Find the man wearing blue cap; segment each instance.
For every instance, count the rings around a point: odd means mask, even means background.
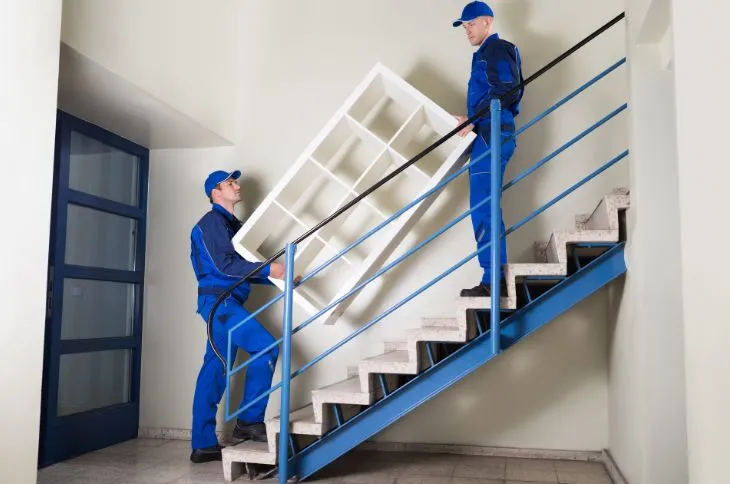
[[[516,146],[514,139],[506,141],[515,131],[514,117],[518,115],[523,89],[510,92],[522,82],[521,61],[518,49],[511,43],[500,38],[493,30],[494,12],[485,2],[474,1],[464,7],[461,17],[453,22],[454,27],[463,26],[470,44],[478,48],[472,57],[471,76],[468,83],[467,106],[468,116],[456,116],[460,124],[486,108],[485,112],[459,133],[462,137],[474,129],[477,135],[471,153],[471,160],[482,159],[470,167],[470,205],[474,206],[491,195],[491,180],[490,157],[486,155],[492,142],[502,142],[501,153],[501,171],[503,176],[507,163],[513,154]],[[490,204],[488,203],[471,213],[472,221],[477,247],[481,248],[490,241],[491,219]],[[481,282],[475,287],[461,291],[461,297],[486,297],[490,296],[491,252],[488,248],[478,254],[478,261],[484,272]],[[501,140],[491,140],[491,117],[489,109],[490,103],[493,98],[501,98]],[[506,293],[502,267],[507,262],[506,245],[504,241],[501,246],[500,265],[502,294]],[[504,235],[504,223],[500,228]]]
[[[198,312],[206,322],[216,300],[227,288],[260,265],[246,260],[235,251],[231,239],[243,224],[233,214],[235,204],[241,201],[238,180],[241,173],[237,170],[232,172],[216,171],[210,174],[204,183],[205,193],[213,207],[201,218],[191,232],[191,261],[198,283]],[[223,366],[208,343],[196,384],[193,406],[192,441],[191,461],[198,463],[221,459],[221,449],[216,436],[216,412],[225,388],[225,374]],[[217,347],[221,349],[227,348],[228,329],[246,319],[250,314],[243,306],[250,292],[250,282],[245,282],[238,286],[227,299],[217,307],[213,324],[212,335]],[[278,353],[276,346],[248,366],[242,407],[270,388]],[[234,439],[241,441],[250,439],[261,442],[267,441],[263,420],[269,397],[264,397],[239,415],[233,434]],[[255,319],[250,319],[232,334],[232,346],[234,353],[240,347],[253,356],[267,347],[275,341],[271,334]],[[251,281],[259,283],[268,283],[267,277],[284,278],[285,264],[273,263],[261,269]]]

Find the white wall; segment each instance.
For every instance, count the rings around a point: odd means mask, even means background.
[[[661,53],[660,42],[670,25],[661,12],[669,8],[669,2],[661,0],[650,2],[641,0],[628,3],[627,13],[629,24],[627,35],[630,79],[631,133],[631,183],[632,208],[629,212],[627,261],[629,269],[625,284],[615,286],[611,299],[615,310],[610,331],[609,396],[610,451],[631,484],[676,483],[687,483],[687,443],[685,413],[684,341],[682,311],[682,283],[683,279],[678,192],[678,167],[676,151],[675,96],[673,73],[665,68]]]
[[[195,312],[195,280],[189,265],[189,232],[208,206],[201,189],[206,174],[216,168],[243,169],[244,215],[251,212],[376,61],[381,61],[448,110],[462,113],[472,50],[461,31],[449,25],[462,9],[462,2],[444,2],[424,8],[418,1],[353,3],[330,0],[286,3],[286,15],[281,15],[281,6],[262,1],[238,2],[237,75],[236,147],[230,149],[153,151],[151,159],[150,200],[147,265],[141,427],[189,429],[193,389],[205,343],[204,323]],[[454,442],[487,445],[597,450],[608,446],[608,409],[606,343],[606,295],[602,292],[532,338],[378,437],[389,441]],[[527,76],[623,10],[621,1],[602,2],[588,8],[579,0],[566,0],[548,5],[537,1],[494,2],[499,32],[520,46]],[[293,405],[307,403],[309,389],[344,378],[346,366],[382,351],[382,341],[400,339],[407,328],[417,326],[421,315],[454,313],[453,301],[460,288],[472,286],[480,275],[475,261],[427,292],[421,300],[402,309],[294,381]],[[504,196],[507,223],[515,222],[627,147],[626,116],[621,116]],[[532,129],[520,143],[506,177],[511,178],[626,100],[625,71],[619,71]],[[533,85],[524,98],[522,124],[624,55],[624,27],[620,25]],[[626,183],[627,166],[622,163],[515,234],[510,240],[510,261],[531,261],[533,241],[547,240],[550,230],[571,228],[574,213],[590,211],[602,195]],[[464,220],[417,260],[396,271],[370,311],[383,309],[474,249],[470,223]],[[312,326],[296,338],[293,367],[297,367],[354,330],[356,324],[344,322],[333,327]],[[419,240],[466,208],[466,180],[460,180],[416,230]],[[475,409],[502,409],[501,421],[472,419]],[[280,336],[278,316],[271,314],[261,319],[274,335]],[[273,293],[269,290],[256,290],[248,307],[254,308]],[[268,414],[277,414],[278,396],[275,392]],[[463,412],[443,412],[456,401]],[[375,298],[372,291],[362,299]]]
[[[0,386],[3,396],[0,402],[0,426],[4,435],[0,447],[0,466],[4,482],[27,484],[36,483],[45,311],[45,300],[55,132],[55,105],[58,70],[58,43],[60,34],[61,2],[56,0],[30,0],[14,4],[11,14],[0,17],[0,55],[6,68],[0,82],[0,144],[3,148],[4,165],[0,193],[4,230],[0,247],[4,255],[3,276],[0,280],[0,302],[3,308],[3,322],[0,326]]]
[[[730,264],[727,258],[713,256],[713,247],[727,239],[730,234],[725,218],[727,181],[730,176],[726,152],[726,126],[721,117],[730,107],[730,96],[726,90],[707,87],[723,84],[727,71],[727,63],[709,63],[697,56],[697,52],[710,46],[726,45],[726,24],[723,20],[730,14],[728,4],[700,4],[683,0],[673,0],[672,5],[674,28],[678,171],[682,258],[682,279],[687,395],[687,436],[689,455],[689,482],[695,484],[727,482],[727,459],[730,454],[730,443],[727,437],[730,432],[730,380],[727,376],[730,360],[727,346],[730,336],[727,313],[727,274]],[[728,55],[724,49],[718,58],[725,60]]]
[[[201,2],[189,0],[157,0],[153,2],[142,0],[128,0],[121,2],[110,0],[65,0],[63,6],[62,41],[74,49],[162,101],[173,106],[224,138],[231,139],[235,135],[233,122],[236,90],[233,75],[235,64],[230,56],[235,55],[233,37],[236,27],[235,2],[220,0]]]

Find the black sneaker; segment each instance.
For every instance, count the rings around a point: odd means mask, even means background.
[[[480,284],[472,288],[466,289],[462,289],[460,293],[460,297],[490,297],[491,293],[490,286],[484,283],[480,283]],[[503,277],[500,281],[500,293],[501,297],[505,297],[507,294],[506,280]]]
[[[190,458],[191,462],[196,463],[202,463],[214,461],[222,461],[222,453],[221,451],[223,447],[217,444],[211,447],[199,449],[194,449],[191,454]]]
[[[268,442],[265,424],[260,422],[256,423],[247,424],[237,421],[232,434],[233,439],[239,442],[250,440],[257,442]]]

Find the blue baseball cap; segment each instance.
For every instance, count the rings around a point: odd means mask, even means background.
[[[465,22],[468,22],[482,16],[487,16],[494,17],[494,14],[492,10],[486,3],[479,1],[473,1],[465,6],[459,19],[453,21],[453,27],[457,27],[461,25]]]
[[[212,190],[220,183],[230,178],[238,179],[242,173],[238,170],[230,172],[219,170],[211,173],[207,178],[205,182],[205,193],[210,199]]]

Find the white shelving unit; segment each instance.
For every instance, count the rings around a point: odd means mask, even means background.
[[[233,245],[242,256],[251,261],[263,261],[344,205],[457,126],[456,120],[447,112],[383,65],[376,64],[341,107],[309,145],[233,238]],[[295,254],[296,273],[306,274],[333,257],[372,228],[453,173],[463,162],[475,135],[470,133],[465,137],[453,137],[302,243]],[[312,316],[365,280],[380,268],[439,194],[436,193],[412,208],[320,273],[295,290],[295,302]],[[328,310],[319,320],[331,325],[340,318],[357,294]],[[283,281],[271,279],[273,283],[283,290]]]

